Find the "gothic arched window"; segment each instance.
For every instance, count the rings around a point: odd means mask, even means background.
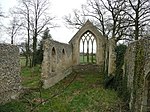
[[[81,36],[80,41],[80,63],[96,63],[96,43],[95,36],[89,31],[86,32]]]

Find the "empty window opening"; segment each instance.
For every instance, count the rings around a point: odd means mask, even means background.
[[[52,72],[55,72],[56,68],[56,52],[54,46],[52,49],[52,70],[51,68]]]
[[[88,32],[84,33],[80,40],[80,63],[96,63],[96,41],[94,36],[90,31],[86,31]]]
[[[64,63],[65,59],[65,50],[63,48],[62,53],[62,60]]]
[[[63,48],[62,53],[64,56],[65,54],[65,50]]]

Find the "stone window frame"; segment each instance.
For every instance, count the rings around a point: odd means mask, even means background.
[[[96,63],[96,59],[94,63],[94,42],[95,44],[95,48],[96,46],[95,53],[95,60],[96,58],[97,49],[96,51],[97,47],[97,40],[95,35],[89,30],[88,30],[82,34],[79,40],[79,53],[82,48],[83,52],[82,50],[83,54],[82,53],[83,63],[88,63],[86,64],[92,63],[92,64]],[[89,58],[90,54],[89,56],[90,50],[89,52],[90,46],[89,48],[90,44],[91,44],[91,54],[92,58],[90,63],[90,58],[89,60],[90,56]],[[87,62],[85,61],[85,57],[87,57]],[[82,41],[82,46],[84,47],[80,48],[81,44]],[[83,56],[86,54],[87,54],[87,56]],[[87,48],[86,50],[84,49]],[[82,63],[81,61],[80,63]],[[86,46],[88,47],[85,47]]]

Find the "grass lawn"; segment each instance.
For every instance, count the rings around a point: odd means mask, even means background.
[[[79,58],[81,64],[82,63],[88,63],[87,60],[87,56],[84,56],[84,61],[83,59],[83,55],[80,55],[80,60]],[[89,57],[89,63],[92,63],[92,56],[90,54]],[[93,56],[93,64],[94,63],[96,63],[96,56]]]
[[[102,81],[103,83],[102,75],[98,73],[95,73],[92,71],[88,73],[73,73],[52,87],[48,89],[44,90],[45,89],[38,89],[39,85],[40,73],[41,70],[40,67],[35,67],[34,69],[24,68],[22,70],[22,75],[21,73],[22,79],[22,85],[29,88],[33,88],[28,90],[18,101],[13,101],[4,105],[0,105],[0,112],[52,112],[119,112],[120,110],[121,104],[123,103],[119,97],[118,97],[116,92],[112,90],[106,89],[103,88]],[[35,88],[37,89],[32,89]],[[42,101],[43,103],[40,102]]]

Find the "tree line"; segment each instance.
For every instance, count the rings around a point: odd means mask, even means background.
[[[149,0],[87,0],[87,3],[82,5],[82,9],[81,10],[75,9],[73,12],[73,14],[70,14],[64,17],[65,20],[67,24],[74,28],[79,28],[84,24],[87,19],[90,19],[98,28],[101,33],[108,38],[113,38],[116,42],[116,43],[120,40],[126,40],[130,41],[137,40],[143,38],[147,38],[149,37],[150,19],[150,4]]]
[[[10,9],[9,14],[10,12],[10,19],[9,24],[8,26],[4,26],[5,29],[7,34],[10,36],[11,40],[10,44],[14,44],[14,39],[16,36],[25,37],[25,42],[21,43],[20,43],[19,47],[20,47],[23,53],[26,58],[26,66],[30,65],[29,66],[31,67],[35,66],[38,62],[37,61],[39,57],[39,55],[37,55],[37,52],[39,52],[40,46],[38,46],[38,42],[41,46],[42,45],[40,41],[39,43],[38,40],[42,40],[40,39],[41,37],[44,39],[45,38],[50,38],[52,37],[44,33],[49,33],[49,28],[52,28],[56,26],[51,22],[53,21],[55,17],[50,16],[49,11],[50,4],[49,0],[18,0],[18,5]],[[42,36],[41,36],[42,34],[44,35]],[[43,37],[43,36],[47,36],[45,37]],[[0,15],[2,14],[1,12]],[[5,17],[4,18],[5,20]]]

